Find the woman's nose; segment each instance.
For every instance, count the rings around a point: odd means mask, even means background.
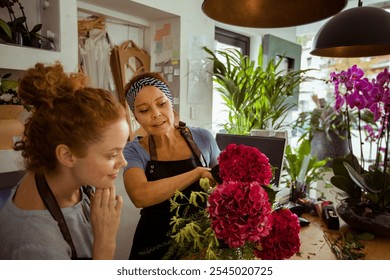
[[[124,156],[123,153],[120,153],[120,157],[117,164],[118,164],[118,168],[125,167],[127,165],[127,161],[126,161]]]
[[[161,114],[160,110],[157,108],[153,108],[152,111],[152,118],[156,118],[160,116]]]

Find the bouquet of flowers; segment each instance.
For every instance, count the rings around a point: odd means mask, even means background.
[[[187,199],[188,203],[177,203],[175,199],[185,197],[181,192],[177,192],[171,200],[171,211],[176,211],[176,215],[171,219],[172,231],[171,236],[175,242],[170,251],[176,253],[180,251],[184,258],[213,259],[285,259],[289,258],[299,251],[300,245],[299,233],[300,229],[298,217],[289,210],[283,208],[273,209],[274,200],[276,192],[270,187],[270,181],[273,175],[268,158],[256,148],[243,145],[230,144],[219,156],[219,173],[222,183],[210,187],[208,179],[201,179],[201,185],[205,192],[194,192]],[[188,217],[180,214],[187,205],[199,207],[199,211]],[[200,201],[207,201],[206,207],[202,207]]]

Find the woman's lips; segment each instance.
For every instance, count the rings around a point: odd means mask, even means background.
[[[118,175],[118,173],[114,173],[116,174],[107,175],[113,179],[116,179]]]
[[[164,121],[158,123],[153,125],[154,127],[158,127],[164,124],[166,122]]]

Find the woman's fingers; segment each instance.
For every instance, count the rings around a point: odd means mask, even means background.
[[[123,200],[121,196],[115,195],[115,188],[109,188],[105,189],[97,189],[93,198],[91,201],[91,222],[93,234],[94,236],[93,257],[97,259],[107,259],[112,258],[116,247],[116,238],[120,223],[122,204],[123,206]]]
[[[115,188],[113,187],[111,188],[109,188],[109,196],[108,207],[111,208],[115,208],[116,206],[116,197]]]
[[[102,190],[102,197],[100,206],[103,207],[107,207],[109,204],[110,199],[110,195],[111,191],[110,188],[105,188],[103,189]]]
[[[114,199],[115,199],[116,205],[115,204],[116,210],[120,212],[122,208],[123,204],[123,200],[122,196],[118,195],[116,195]]]
[[[123,200],[121,196],[116,195],[115,190],[115,188],[107,188],[103,189],[96,189],[95,193],[91,200],[92,203],[97,207],[107,207],[111,209],[116,208],[120,210],[123,204]]]

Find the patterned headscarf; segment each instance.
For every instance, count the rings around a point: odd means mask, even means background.
[[[132,112],[134,113],[134,107],[135,99],[141,89],[146,86],[153,86],[159,88],[170,100],[172,105],[173,105],[173,101],[172,96],[168,87],[165,83],[153,77],[145,77],[135,82],[126,93],[126,99]]]

